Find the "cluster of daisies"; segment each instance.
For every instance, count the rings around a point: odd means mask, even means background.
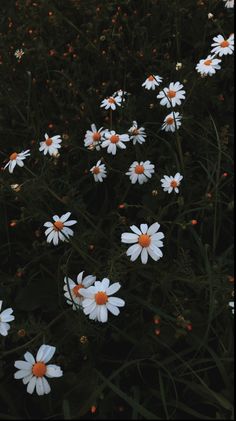
[[[234,34],[231,34],[227,39],[220,34],[213,38],[213,42],[211,45],[212,48],[210,53],[205,59],[201,59],[196,66],[196,70],[200,73],[202,77],[211,76],[215,74],[217,70],[221,69],[221,65],[222,60],[216,57],[222,57],[228,55],[232,55],[234,51]]]

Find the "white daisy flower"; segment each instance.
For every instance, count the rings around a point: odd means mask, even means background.
[[[162,126],[162,130],[165,130],[167,133],[168,131],[175,132],[177,128],[177,131],[181,125],[181,121],[182,117],[179,113],[180,112],[172,112],[165,117],[164,122]]]
[[[118,95],[114,97],[112,96],[103,100],[100,107],[104,107],[106,111],[107,110],[110,109],[114,111],[115,109],[116,111],[117,106],[121,106],[122,101],[122,97]]]
[[[14,169],[16,166],[17,165],[21,167],[25,166],[23,161],[27,158],[25,157],[30,156],[29,150],[25,150],[27,151],[23,151],[20,153],[15,152],[10,155],[9,158],[9,162],[5,165],[4,169],[6,169],[8,167],[10,173],[13,173]]]
[[[144,82],[141,86],[148,90],[155,90],[156,86],[159,86],[163,79],[163,78],[157,75],[150,75]]]
[[[111,155],[115,155],[117,151],[117,148],[124,149],[126,149],[126,145],[122,142],[128,142],[130,139],[128,135],[126,134],[122,134],[120,135],[118,134],[114,131],[107,131],[105,134],[105,141],[103,141],[101,146],[104,148],[108,147],[107,148],[107,152],[113,154]]]
[[[234,301],[230,301],[229,304],[230,309],[231,307],[232,314],[234,314]]]
[[[130,94],[129,93],[120,89],[120,90],[117,91],[112,94],[112,97],[120,96],[122,99],[122,101],[124,101],[126,96]]]
[[[219,35],[213,38],[214,43],[211,44],[212,47],[215,47],[211,50],[211,54],[212,53],[218,54],[221,58],[224,55],[229,55],[233,54],[234,50],[234,34],[231,34],[228,39],[226,39],[221,35]]]
[[[45,140],[41,142],[40,143],[39,151],[42,152],[43,152],[44,155],[48,154],[52,156],[57,155],[58,153],[58,149],[62,148],[61,147],[60,143],[62,142],[60,135],[52,136],[54,137],[49,137],[47,133],[45,133]]]
[[[151,179],[155,167],[149,160],[144,162],[142,161],[140,162],[134,161],[130,167],[128,172],[126,173],[130,178],[132,184],[134,184],[137,182],[140,184],[146,183],[150,177]]]
[[[103,139],[104,135],[107,130],[108,129],[104,129],[104,131],[102,126],[98,131],[95,124],[92,124],[91,126],[91,130],[87,130],[84,141],[84,145],[90,149],[94,149],[99,150],[101,149],[101,146],[100,146]]]
[[[145,140],[146,136],[147,136],[145,132],[145,128],[143,127],[138,128],[138,126],[137,121],[133,121],[132,126],[128,131],[128,132],[130,136],[130,140],[132,140],[134,145],[137,143],[141,144],[145,142]]]
[[[160,105],[165,106],[168,108],[173,107],[177,105],[181,105],[182,100],[186,99],[185,98],[186,91],[182,90],[183,86],[180,82],[171,82],[168,88],[166,86],[157,96],[157,98],[160,99]]]
[[[14,54],[16,58],[20,61],[22,57],[25,53],[24,53],[23,49],[17,49]]]
[[[105,164],[101,164],[101,160],[99,160],[96,164],[96,165],[91,168],[90,171],[93,174],[95,182],[103,182],[103,178],[106,178],[107,176],[106,172],[106,168]]]
[[[10,328],[9,322],[13,321],[16,318],[11,314],[13,313],[13,309],[12,308],[8,308],[1,312],[3,302],[4,301],[0,300],[0,335],[5,336],[7,336]]]
[[[68,241],[69,237],[74,235],[74,232],[68,227],[77,223],[77,221],[75,220],[68,220],[72,212],[68,212],[60,217],[56,215],[54,216],[53,217],[54,222],[47,222],[43,225],[48,229],[46,229],[45,234],[47,238],[47,243],[53,242],[54,245],[58,245],[59,241]]]
[[[223,0],[225,3],[225,7],[228,8],[234,8],[234,0]]]
[[[117,316],[120,312],[119,307],[123,307],[125,304],[125,300],[115,297],[110,296],[114,294],[122,287],[119,283],[114,283],[110,285],[110,279],[105,278],[101,281],[96,281],[94,285],[89,287],[86,289],[81,289],[80,292],[84,299],[82,302],[83,310],[85,315],[89,315],[89,319],[98,321],[103,323],[107,322],[108,318],[108,312],[110,311],[113,315]]]
[[[122,243],[134,244],[130,247],[129,247],[126,253],[130,258],[132,262],[136,260],[141,253],[141,260],[143,264],[146,264],[148,260],[148,255],[155,261],[159,260],[163,255],[162,251],[160,249],[163,245],[162,239],[164,238],[164,234],[161,232],[157,232],[161,226],[156,222],[148,228],[148,224],[141,224],[140,229],[134,225],[129,228],[134,232],[132,233],[127,232],[122,234],[121,239]]]
[[[96,280],[96,276],[90,275],[87,276],[83,278],[84,271],[81,271],[77,277],[77,281],[75,282],[71,279],[67,277],[64,278],[64,291],[65,291],[64,295],[67,300],[68,305],[72,305],[72,309],[75,310],[79,307],[82,307],[82,303],[83,299],[84,299],[80,293],[80,289],[83,288],[87,288],[91,286]]]
[[[37,352],[36,359],[34,357],[29,351],[24,354],[25,361],[15,361],[14,365],[18,370],[14,375],[14,379],[22,379],[24,385],[27,385],[27,393],[32,394],[36,388],[36,392],[39,396],[50,393],[51,389],[46,377],[49,378],[60,377],[64,374],[61,369],[58,365],[47,364],[51,359],[56,351],[55,347],[47,345],[42,345]]]
[[[180,173],[176,173],[174,177],[165,175],[163,179],[161,179],[162,186],[164,191],[166,191],[170,194],[174,189],[175,193],[179,193],[179,188],[180,182],[183,178],[183,177]]]
[[[200,60],[198,64],[196,66],[196,70],[203,76],[207,76],[207,75],[211,76],[217,72],[215,71],[221,69],[221,66],[218,64],[221,63],[221,60],[217,59],[210,55],[205,59]]]

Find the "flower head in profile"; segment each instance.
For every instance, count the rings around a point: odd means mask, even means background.
[[[164,122],[162,126],[162,130],[164,130],[167,132],[169,131],[174,132],[179,129],[181,125],[181,121],[182,117],[179,113],[180,112],[172,112],[165,117]]]
[[[205,59],[200,60],[196,67],[197,72],[201,74],[203,76],[207,76],[207,75],[211,76],[216,73],[217,70],[221,69],[221,66],[219,65],[221,62],[221,60],[217,59],[210,55]]]
[[[98,129],[97,128],[95,124],[92,124],[91,126],[91,130],[87,130],[84,141],[84,145],[90,149],[94,149],[99,150],[101,149],[101,143],[104,137],[104,135],[107,130],[102,127]]]
[[[107,98],[103,100],[100,107],[105,108],[105,110],[111,109],[112,111],[116,110],[117,106],[121,106],[122,101],[122,97],[119,95],[118,95],[114,97],[112,96]]]
[[[62,148],[61,147],[60,143],[62,142],[60,135],[52,136],[54,137],[49,137],[47,133],[45,133],[45,140],[41,142],[40,143],[39,151],[42,152],[43,152],[44,155],[48,154],[52,156],[54,156],[58,154],[58,149]]]
[[[93,285],[96,280],[96,276],[90,275],[83,277],[84,271],[81,271],[77,277],[77,279],[75,283],[71,278],[65,277],[64,280],[64,291],[65,291],[64,295],[66,299],[68,304],[71,305],[73,310],[76,310],[77,308],[82,306],[83,297],[80,293],[80,289],[83,288],[85,289]]]
[[[110,285],[110,279],[105,278],[101,281],[96,281],[94,285],[89,287],[85,289],[81,289],[80,292],[84,299],[82,302],[83,310],[85,315],[89,315],[89,319],[97,321],[104,323],[108,321],[108,312],[110,312],[116,316],[120,313],[119,307],[123,307],[125,305],[125,301],[117,297],[111,296],[116,293],[122,286],[117,282]]]
[[[126,146],[124,142],[128,142],[130,139],[128,135],[126,134],[118,134],[114,131],[107,131],[105,134],[105,139],[102,143],[102,148],[107,148],[107,152],[113,154],[111,155],[116,155],[117,149],[118,148],[122,149],[126,149]]]
[[[225,7],[228,8],[234,8],[234,0],[223,0],[225,3]]]
[[[127,96],[130,95],[128,92],[121,89],[118,89],[120,90],[114,92],[112,95],[112,97],[120,96],[121,97],[123,102],[125,101]]]
[[[134,145],[137,143],[141,144],[145,142],[146,135],[144,127],[138,127],[137,121],[133,121],[132,125],[128,131],[130,138]]]
[[[24,167],[24,162],[23,162],[26,158],[26,157],[30,156],[30,151],[28,150],[25,151],[20,152],[22,153],[13,152],[9,157],[9,160],[7,164],[5,165],[4,169],[8,168],[9,169],[9,173],[13,173],[14,170],[16,166]]]
[[[53,216],[53,222],[47,222],[43,225],[48,229],[46,229],[45,234],[47,238],[47,242],[49,243],[53,242],[54,246],[58,245],[59,241],[68,241],[69,237],[73,236],[75,234],[74,233],[70,227],[78,222],[75,220],[68,220],[72,212],[68,212],[60,217],[56,215]]]
[[[132,184],[134,184],[137,182],[140,184],[146,183],[152,176],[155,167],[149,160],[144,162],[142,161],[140,162],[134,161],[130,167],[128,172],[126,173],[130,178]]]
[[[157,99],[160,99],[160,105],[165,106],[168,108],[174,107],[178,105],[181,105],[182,100],[186,99],[185,98],[186,91],[182,89],[183,85],[179,82],[171,82],[169,86],[170,87],[166,87],[157,95]]]
[[[1,312],[3,302],[4,301],[0,300],[0,335],[5,336],[7,336],[10,328],[9,322],[13,321],[15,318],[12,313],[13,313],[13,309],[12,308],[8,308]]]
[[[103,179],[107,177],[106,171],[106,167],[105,164],[102,164],[100,159],[96,164],[96,165],[91,168],[90,171],[93,175],[95,182],[103,182]]]
[[[130,227],[132,233],[127,232],[122,234],[121,239],[121,243],[134,244],[129,247],[126,253],[130,258],[131,262],[135,261],[141,254],[141,263],[146,264],[149,256],[156,261],[160,259],[163,255],[163,254],[160,248],[163,247],[163,242],[161,241],[164,237],[163,233],[158,231],[160,227],[159,223],[156,222],[149,227],[147,224],[141,224],[140,229],[134,225]]]
[[[146,79],[142,85],[142,87],[143,87],[148,90],[155,90],[157,86],[159,86],[163,79],[163,78],[157,75],[149,75],[147,79]]]
[[[164,191],[166,191],[170,194],[174,189],[175,193],[179,193],[179,189],[180,183],[183,178],[183,177],[179,172],[177,173],[176,173],[174,177],[165,175],[163,179],[161,179],[162,186]]]
[[[36,392],[39,396],[50,393],[51,389],[49,384],[47,378],[61,377],[63,373],[61,369],[58,365],[47,364],[51,359],[56,351],[55,347],[47,345],[42,345],[39,349],[35,358],[30,352],[26,352],[24,355],[25,360],[15,361],[14,365],[18,370],[14,375],[14,379],[22,379],[24,385],[27,385],[27,393],[32,394],[36,387]]]
[[[211,51],[211,53],[219,55],[221,57],[224,55],[229,55],[233,54],[234,50],[234,34],[231,34],[228,39],[226,39],[221,35],[219,35],[213,38],[213,42],[214,41],[211,45],[213,48]]]

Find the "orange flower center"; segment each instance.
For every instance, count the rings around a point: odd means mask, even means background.
[[[132,135],[136,136],[139,135],[139,130],[135,128],[132,132]]]
[[[115,104],[116,102],[114,98],[112,97],[111,96],[108,100],[109,103],[111,104]]]
[[[41,362],[38,362],[34,364],[32,368],[32,372],[34,376],[39,377],[43,377],[46,373],[47,369],[45,363]]]
[[[143,247],[149,247],[150,243],[151,243],[151,239],[149,235],[145,234],[143,234],[139,236],[139,241],[138,239],[139,244]]]
[[[112,135],[110,138],[111,143],[115,144],[119,142],[119,136],[117,135]]]
[[[82,297],[80,293],[79,292],[80,289],[85,287],[81,284],[79,284],[75,286],[72,290],[75,296],[78,297]]]
[[[210,66],[212,64],[212,60],[210,59],[207,60],[203,63],[207,66]]]
[[[93,141],[96,142],[100,141],[101,137],[101,134],[97,132],[96,131],[93,135]]]
[[[229,46],[229,42],[226,40],[224,40],[224,41],[220,43],[220,46],[223,48],[227,48]]]
[[[108,297],[106,293],[102,291],[100,291],[95,294],[95,300],[98,305],[103,305],[107,303],[108,299]]]
[[[172,180],[170,184],[172,188],[176,188],[178,186],[178,182],[176,180]]]
[[[137,165],[135,168],[135,173],[138,174],[143,174],[144,170],[144,166],[142,165]]]
[[[176,91],[172,90],[169,90],[167,94],[168,97],[170,98],[174,98],[176,95]]]
[[[54,228],[56,231],[60,231],[64,228],[64,224],[59,220],[55,222],[54,223]]]
[[[51,145],[53,142],[51,138],[48,138],[45,142],[47,146],[51,146]]]
[[[18,154],[15,152],[10,155],[10,160],[15,160],[17,158]]]
[[[92,171],[94,175],[95,174],[99,174],[100,172],[100,168],[98,167],[94,167]]]
[[[173,117],[169,117],[166,119],[166,123],[169,125],[172,125],[174,122],[174,118]]]
[[[153,81],[154,79],[154,78],[151,74],[148,78],[149,81]]]

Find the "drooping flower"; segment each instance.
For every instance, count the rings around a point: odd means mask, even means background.
[[[12,308],[8,308],[1,312],[3,302],[4,301],[0,300],[0,335],[5,336],[7,336],[10,328],[9,322],[13,321],[15,318],[12,313],[13,313],[13,309]]]
[[[101,143],[103,139],[104,141],[104,135],[107,130],[102,127],[98,130],[97,129],[95,124],[92,124],[91,126],[91,130],[87,130],[84,141],[84,145],[90,149],[94,149],[99,150],[101,149]]]
[[[43,152],[44,155],[49,154],[50,156],[54,156],[58,154],[58,149],[62,148],[61,147],[60,143],[62,142],[60,135],[52,136],[54,137],[49,137],[47,133],[45,133],[45,140],[41,142],[40,143],[39,151],[42,152]]]
[[[223,0],[225,3],[225,7],[228,8],[234,8],[234,0]]]
[[[124,149],[126,149],[126,144],[125,146],[124,142],[128,142],[130,139],[128,135],[126,134],[118,134],[114,131],[107,131],[105,134],[105,139],[102,143],[102,148],[106,148],[107,146],[107,152],[113,154],[111,155],[115,155],[117,151],[117,148]]]
[[[133,143],[134,145],[137,143],[141,144],[145,142],[146,135],[144,127],[138,127],[137,121],[133,121],[133,124],[128,131],[129,135],[130,135],[130,139]]]
[[[221,35],[219,35],[213,38],[213,42],[214,41],[211,45],[213,48],[210,52],[218,55],[221,57],[224,55],[229,55],[233,54],[234,50],[234,34],[231,34],[228,39],[226,39]]]
[[[79,293],[81,288],[85,288],[85,289],[91,286],[96,280],[96,276],[90,275],[87,276],[83,278],[84,271],[83,271],[78,274],[76,283],[71,278],[65,277],[64,280],[65,285],[64,286],[64,291],[65,291],[64,295],[67,300],[68,305],[72,305],[72,309],[75,310],[79,307],[82,307],[83,296]]]
[[[130,167],[128,172],[126,173],[130,178],[132,184],[134,184],[137,182],[140,184],[146,183],[152,176],[155,167],[149,160],[144,162],[142,161],[140,162],[134,161]]]
[[[172,112],[165,117],[164,122],[162,126],[162,130],[174,132],[179,129],[181,125],[181,121],[182,117],[179,113],[180,112]]]
[[[162,186],[164,191],[166,191],[170,194],[174,189],[175,193],[179,193],[179,189],[180,183],[183,178],[183,177],[179,172],[177,173],[176,173],[174,177],[165,175],[163,179],[161,179]]]
[[[67,212],[67,213],[63,215],[60,217],[56,215],[53,216],[53,221],[55,222],[47,222],[43,225],[48,229],[46,229],[45,234],[47,238],[47,243],[53,242],[54,245],[58,245],[59,241],[68,241],[69,237],[74,235],[74,233],[69,227],[77,223],[77,221],[75,220],[68,220],[71,214],[71,212]]]
[[[9,160],[7,164],[6,164],[4,168],[5,170],[8,166],[9,172],[9,173],[13,173],[14,170],[16,166],[17,165],[21,167],[25,166],[23,161],[27,158],[25,157],[30,156],[30,150],[25,150],[27,151],[23,151],[20,153],[14,152],[9,156]]]
[[[196,70],[203,76],[207,76],[207,75],[211,76],[217,72],[215,71],[221,69],[221,66],[218,64],[221,63],[221,60],[214,58],[210,55],[205,59],[200,60],[198,64],[196,66]]]
[[[119,95],[118,95],[114,97],[112,96],[103,100],[100,107],[105,108],[105,110],[111,109],[112,111],[116,110],[117,106],[121,106],[122,101],[122,97]]]
[[[96,164],[96,165],[91,168],[90,171],[93,174],[95,182],[103,182],[103,179],[107,177],[106,171],[106,167],[105,164],[101,164],[101,160],[99,160]]]
[[[101,281],[96,281],[94,285],[84,289],[81,288],[80,293],[84,298],[82,302],[83,310],[86,316],[88,314],[90,319],[104,323],[108,321],[108,312],[110,312],[116,316],[120,313],[119,307],[123,307],[125,305],[125,301],[117,297],[111,297],[122,287],[118,282],[110,285],[110,279],[105,278]]]
[[[37,352],[36,359],[34,357],[29,351],[24,354],[24,360],[19,361],[15,361],[14,365],[18,370],[14,375],[14,379],[22,379],[24,385],[27,385],[27,393],[32,394],[36,387],[36,392],[39,396],[50,393],[51,389],[49,384],[46,378],[50,378],[61,377],[63,373],[60,366],[51,364],[47,365],[53,356],[57,348],[47,345],[42,345]]]
[[[122,234],[121,239],[122,243],[134,244],[129,247],[126,253],[130,258],[131,262],[135,261],[141,254],[141,260],[143,264],[146,264],[149,256],[156,261],[160,259],[163,255],[163,254],[160,248],[163,247],[163,242],[161,241],[164,237],[164,234],[161,232],[157,232],[161,226],[157,222],[148,227],[148,224],[141,224],[140,229],[134,225],[129,228],[134,232],[131,233],[127,232]]]
[[[165,106],[168,108],[173,107],[177,105],[181,105],[182,100],[186,99],[185,98],[186,91],[182,89],[183,85],[179,82],[171,82],[169,86],[170,87],[165,87],[157,96],[158,99],[160,99],[160,105]]]
[[[150,75],[144,82],[141,86],[148,90],[155,90],[156,87],[159,86],[163,79],[163,78],[157,75]]]

